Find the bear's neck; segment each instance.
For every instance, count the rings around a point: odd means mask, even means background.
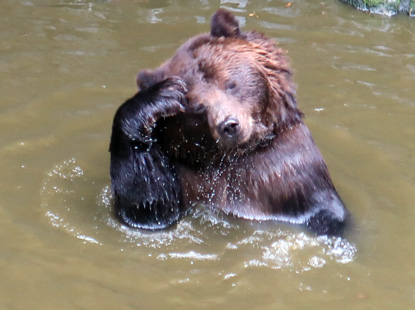
[[[297,201],[306,200],[308,195],[313,196],[313,190],[319,190],[318,187],[331,187],[326,166],[319,151],[315,145],[308,128],[301,122],[288,128],[265,146],[239,158],[234,158],[228,161],[222,161],[198,171],[179,164],[178,171],[181,177],[185,200],[186,204],[192,205],[200,203],[208,205],[245,218],[267,218],[273,214],[284,213],[285,200],[293,198]],[[298,203],[298,208],[308,209],[307,204]],[[326,184],[319,184],[319,179],[323,179]],[[306,211],[293,209],[293,213]],[[255,214],[250,214],[251,210],[255,210]]]

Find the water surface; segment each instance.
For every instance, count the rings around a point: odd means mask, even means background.
[[[299,309],[304,308],[335,309],[412,309],[415,305],[415,273],[413,267],[415,236],[415,91],[415,22],[404,16],[388,18],[366,14],[336,1],[300,1],[287,7],[284,1],[187,1],[57,1],[47,0],[31,1],[7,0],[0,3],[0,168],[3,176],[0,181],[0,265],[0,309],[163,309],[170,307],[185,309]],[[306,117],[306,122],[326,160],[336,187],[354,217],[354,227],[342,238],[316,237],[301,228],[275,223],[257,223],[235,219],[200,208],[169,231],[157,233],[139,232],[123,227],[112,217],[109,186],[109,158],[108,147],[112,118],[117,107],[137,90],[133,79],[139,70],[156,66],[173,54],[177,47],[189,37],[209,29],[209,18],[219,6],[233,10],[244,29],[256,29],[279,41],[291,58],[298,90],[298,102]]]

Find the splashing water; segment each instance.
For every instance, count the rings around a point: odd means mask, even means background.
[[[244,257],[242,264],[244,268],[269,268],[275,270],[286,270],[297,273],[325,267],[329,262],[346,264],[354,261],[357,251],[355,245],[340,237],[310,236],[305,233],[281,228],[278,224],[262,226],[258,223],[231,218],[221,213],[214,212],[208,207],[198,206],[192,214],[180,220],[177,225],[165,231],[151,232],[132,229],[122,225],[112,217],[112,198],[109,184],[97,189],[94,180],[89,179],[88,175],[75,159],[70,159],[54,166],[46,175],[41,191],[41,205],[51,225],[55,228],[61,229],[85,243],[103,246],[109,244],[117,247],[121,250],[140,248],[147,255],[161,261],[172,260],[217,262],[228,260],[230,256]]]

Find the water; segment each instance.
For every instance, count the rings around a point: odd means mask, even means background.
[[[122,227],[111,216],[108,147],[112,118],[117,107],[136,91],[134,77],[139,70],[156,66],[172,55],[177,47],[189,37],[209,29],[209,18],[219,6],[216,1],[50,1],[25,1],[7,0],[0,3],[0,168],[3,176],[0,181],[0,309],[163,309],[170,307],[185,309],[298,309],[305,308],[334,309],[412,309],[415,305],[415,274],[413,267],[415,235],[415,164],[415,28],[414,21],[404,16],[389,18],[365,14],[337,1],[300,1],[286,7],[285,1],[222,1],[220,6],[233,10],[244,29],[257,29],[278,40],[292,59],[300,106],[307,117],[306,122],[326,160],[339,192],[354,217],[353,227],[344,238],[317,238],[300,228],[282,224],[249,222],[199,209],[168,231],[157,233],[139,232]]]

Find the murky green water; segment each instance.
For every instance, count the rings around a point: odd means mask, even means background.
[[[220,5],[215,1],[137,1],[2,0],[0,4],[0,179],[0,309],[165,309],[169,307],[184,309],[377,309],[413,309],[415,305],[415,207],[415,22],[404,16],[390,18],[368,15],[336,1],[297,1],[287,8],[284,1],[221,1],[221,7],[232,9],[245,29],[257,29],[278,40],[291,57],[298,89],[299,104],[307,116],[306,120],[328,164],[335,184],[354,217],[354,228],[342,239],[316,238],[300,228],[273,223],[253,223],[226,217],[201,209],[183,220],[172,230],[160,233],[144,233],[122,228],[111,216],[108,147],[112,117],[119,104],[136,91],[134,76],[141,69],[154,67],[173,54],[176,48],[189,37],[209,29],[209,18]]]

